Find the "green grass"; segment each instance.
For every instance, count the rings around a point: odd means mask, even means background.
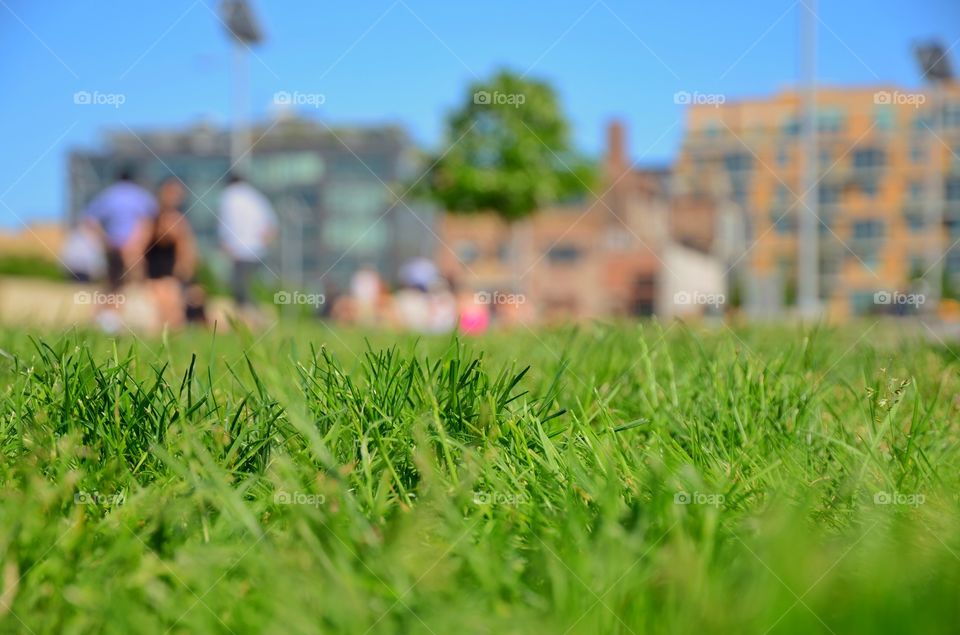
[[[60,263],[50,258],[26,254],[0,254],[0,276],[28,277],[46,280],[65,281],[68,277]]]
[[[329,330],[322,326],[282,326],[263,334],[192,332],[147,341],[79,333],[34,337],[22,332],[0,331],[0,632],[67,633],[760,633],[949,633],[960,621],[960,471],[958,402],[960,361],[951,350],[869,323],[842,330],[773,327],[697,329],[649,324],[519,332],[460,342]]]

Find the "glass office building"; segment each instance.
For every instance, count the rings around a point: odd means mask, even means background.
[[[372,264],[390,281],[402,262],[419,255],[430,256],[434,253],[433,210],[428,204],[399,198],[420,174],[416,151],[403,130],[395,127],[332,128],[311,120],[285,118],[250,130],[253,149],[242,171],[272,201],[280,221],[280,235],[266,263],[264,276],[277,277],[276,283],[323,289],[334,283],[343,288],[352,272],[364,264]],[[102,150],[72,152],[69,161],[69,208],[72,222],[79,218],[89,201],[112,180],[120,167],[132,167],[140,184],[152,188],[171,174],[181,179],[188,189],[185,210],[196,233],[203,257],[217,270],[223,269],[217,238],[218,200],[230,168],[228,131],[204,125],[178,131],[147,132],[125,130],[107,135]]]

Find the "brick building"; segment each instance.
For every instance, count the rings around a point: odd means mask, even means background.
[[[712,216],[712,207],[702,201],[688,203],[674,227],[669,210],[668,172],[635,170],[627,156],[624,126],[616,122],[608,127],[608,149],[603,165],[601,186],[583,203],[550,207],[511,227],[490,212],[468,215],[443,214],[438,220],[439,243],[436,259],[442,271],[478,291],[524,294],[528,308],[544,319],[663,314],[675,313],[672,298],[674,287],[686,284],[671,279],[664,269],[681,269],[664,265],[670,259],[685,259],[692,247],[708,252],[711,241],[703,237],[704,218]],[[702,259],[692,258],[694,272]],[[671,235],[675,226],[679,243]]]

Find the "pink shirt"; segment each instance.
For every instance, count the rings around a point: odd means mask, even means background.
[[[461,332],[470,335],[476,335],[484,333],[489,327],[490,321],[490,314],[486,307],[482,306],[472,306],[462,310],[460,314],[459,327]]]

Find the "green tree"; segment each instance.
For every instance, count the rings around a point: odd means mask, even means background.
[[[492,212],[511,223],[524,219],[549,204],[578,197],[591,190],[595,181],[595,168],[573,150],[570,138],[570,129],[553,88],[543,81],[531,80],[510,71],[501,71],[488,80],[470,85],[460,106],[449,116],[446,127],[446,148],[429,159],[430,174],[424,179],[426,194],[450,213],[461,214]]]

